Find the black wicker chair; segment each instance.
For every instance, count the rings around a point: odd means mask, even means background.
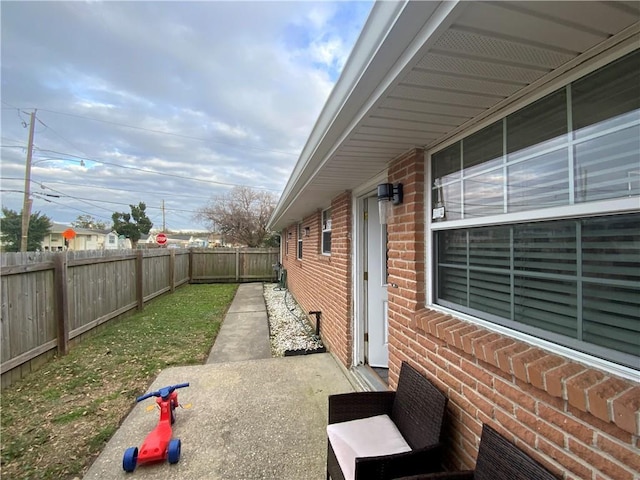
[[[405,452],[379,456],[355,458],[355,479],[362,480],[390,479],[420,473],[440,470],[440,440],[447,399],[434,385],[407,363],[402,362],[397,391],[371,392],[359,392],[329,396],[328,424],[333,424],[387,414],[411,449]],[[338,480],[346,480],[330,441],[328,441],[327,468],[327,479]]]
[[[558,478],[516,446],[503,437],[491,427],[484,424],[475,469],[474,471],[451,472],[409,476],[396,480],[536,480],[558,480]]]

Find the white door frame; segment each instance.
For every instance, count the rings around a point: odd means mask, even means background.
[[[365,198],[376,195],[376,188],[378,184],[387,182],[388,175],[386,170],[353,190],[352,203],[352,244],[353,248],[352,265],[353,314],[352,323],[352,356],[352,366],[362,365],[365,361],[365,351],[364,336],[366,316],[366,297],[364,287],[364,272],[366,268],[366,247],[365,243],[366,235],[364,231],[364,211]]]

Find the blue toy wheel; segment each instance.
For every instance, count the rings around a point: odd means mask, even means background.
[[[168,449],[168,461],[170,464],[174,464],[178,462],[180,458],[181,444],[180,439],[173,439],[169,442]]]
[[[133,472],[136,467],[138,455],[138,447],[129,447],[125,452],[123,458],[123,469],[127,472]]]

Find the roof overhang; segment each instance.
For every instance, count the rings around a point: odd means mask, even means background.
[[[577,65],[625,41],[637,49],[640,9],[638,2],[520,2],[415,1],[411,2],[376,2],[347,62],[315,125],[269,222],[269,228],[277,231],[330,204],[331,199],[342,192],[352,190],[386,170],[390,161],[413,148],[429,149],[501,110],[509,104]]]

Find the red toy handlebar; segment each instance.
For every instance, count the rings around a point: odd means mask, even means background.
[[[175,385],[164,387],[157,391],[147,393],[143,395],[136,398],[136,403],[146,399],[154,396],[162,398],[164,400],[168,399],[168,398],[173,391],[180,388],[188,387],[190,383],[183,383]]]

